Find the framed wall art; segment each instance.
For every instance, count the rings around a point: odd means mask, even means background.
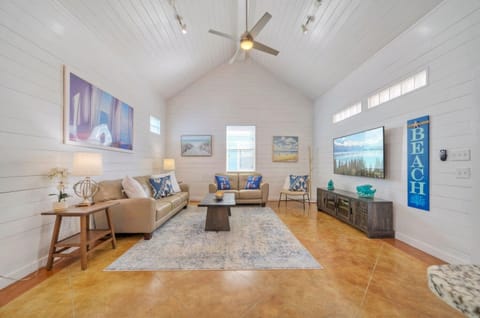
[[[110,150],[127,151],[133,151],[133,137],[134,109],[124,102],[77,75],[69,71],[67,67],[64,67],[64,143],[99,148],[104,148]]]
[[[181,135],[181,156],[186,157],[212,156],[212,135]]]
[[[298,162],[298,150],[299,140],[298,136],[273,136],[273,140],[272,159],[273,162]]]

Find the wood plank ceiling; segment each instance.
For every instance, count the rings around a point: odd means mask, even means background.
[[[248,19],[250,28],[267,10],[273,17],[256,39],[261,42],[280,51],[277,57],[253,50],[249,53],[251,59],[313,99],[319,96],[359,66],[369,57],[388,43],[438,4],[442,0],[323,0],[320,6],[316,7],[313,0],[250,0]],[[182,33],[169,0],[56,0],[110,48],[150,82],[155,89],[165,98],[171,97],[216,67],[229,61],[237,47],[238,43],[207,33],[210,28],[240,37],[245,28],[245,0],[176,0],[175,5],[187,26],[188,34]],[[315,15],[315,20],[308,25],[309,32],[305,34],[300,30],[308,15]]]

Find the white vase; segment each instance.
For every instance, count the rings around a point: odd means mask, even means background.
[[[53,202],[53,209],[54,211],[58,211],[65,210],[68,206],[67,202],[65,201],[61,201],[59,202]]]

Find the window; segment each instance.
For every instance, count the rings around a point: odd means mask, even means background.
[[[359,102],[333,115],[333,123],[336,123],[340,121],[344,120],[357,114],[361,112],[362,108],[361,102]]]
[[[226,170],[231,172],[244,171],[255,171],[255,144],[256,126],[226,126]]]
[[[150,132],[156,134],[160,135],[161,128],[160,119],[156,117],[152,116],[150,116]]]
[[[391,86],[373,95],[368,98],[368,108],[372,108],[389,101],[393,99],[418,89],[427,85],[427,72],[428,71],[424,70]]]

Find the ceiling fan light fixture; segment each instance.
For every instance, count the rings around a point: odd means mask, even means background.
[[[253,44],[254,44],[252,40],[248,38],[243,38],[240,43],[240,47],[244,50],[249,50],[253,48]]]
[[[306,25],[304,24],[302,24],[301,27],[303,34],[304,34],[308,33],[308,29]]]

